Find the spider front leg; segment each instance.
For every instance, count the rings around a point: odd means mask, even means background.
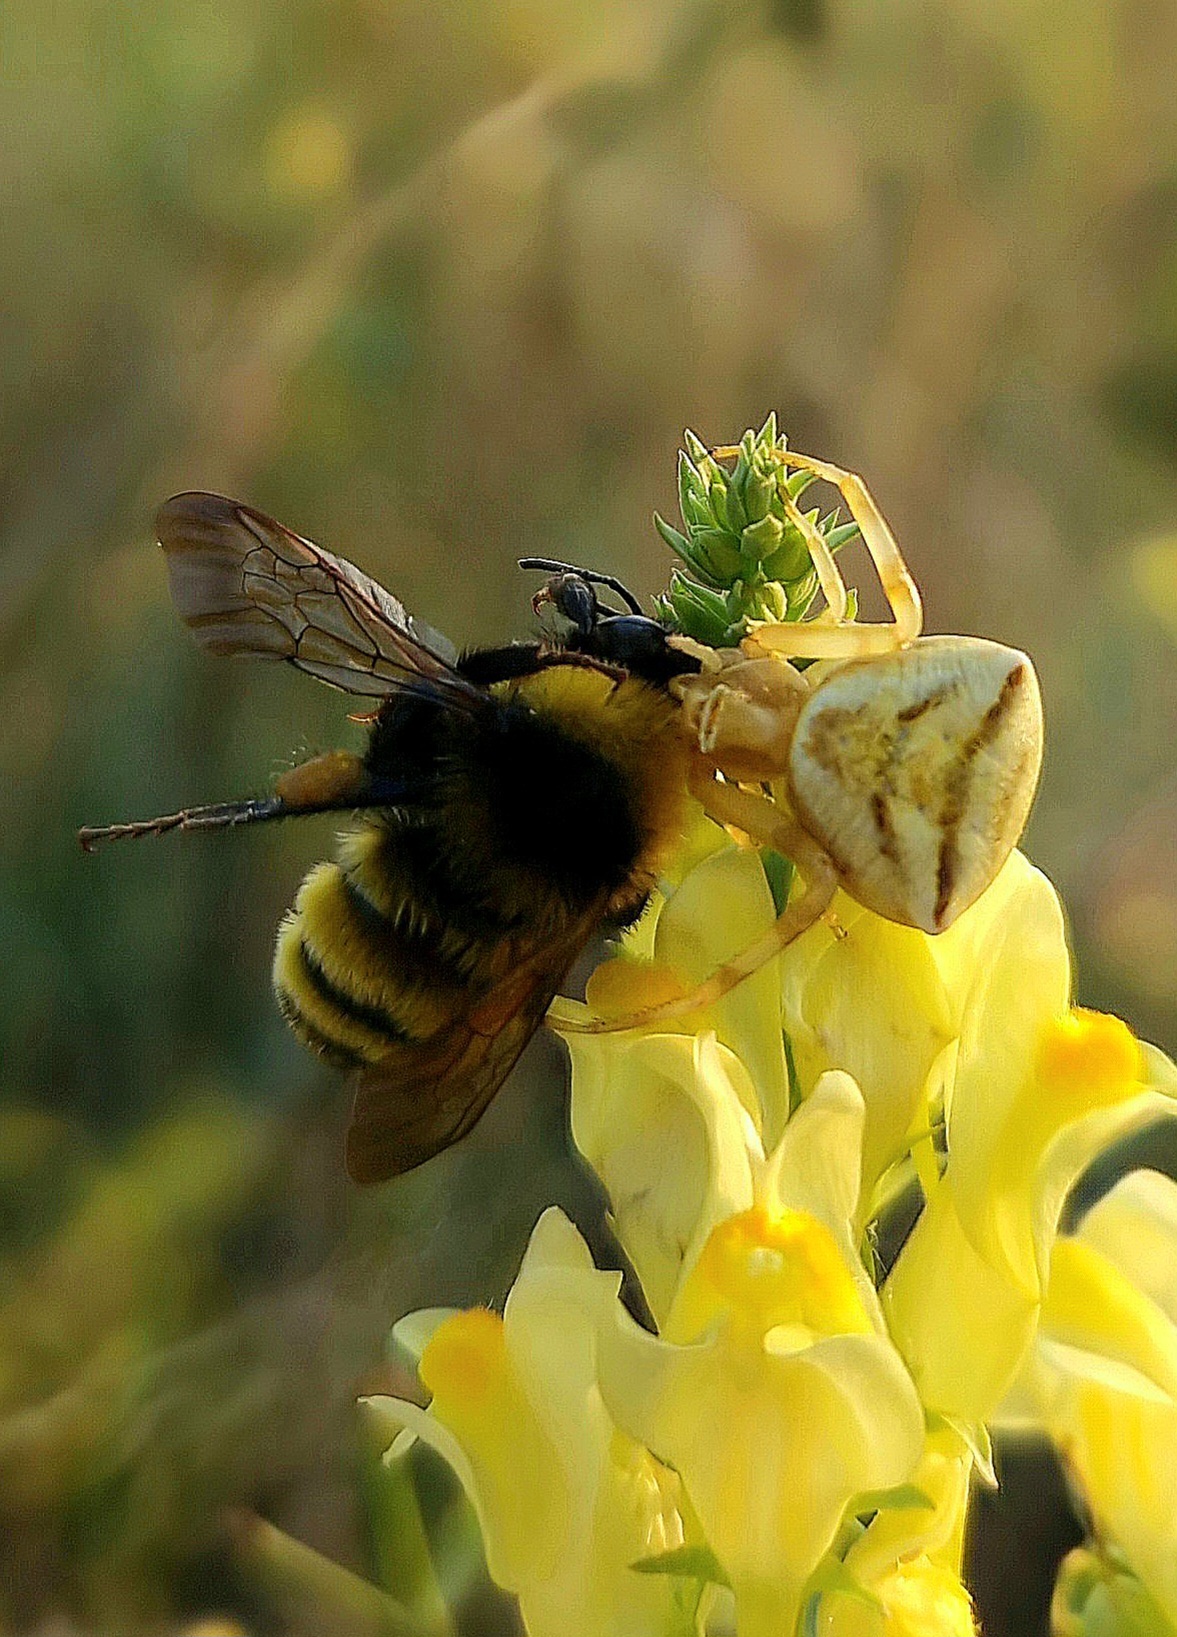
[[[855,474],[827,462],[788,450],[775,450],[772,455],[783,466],[808,470],[837,488],[859,529],[894,618],[891,623],[826,623],[821,620],[761,626],[748,640],[758,647],[789,658],[844,659],[889,653],[914,641],[922,631],[922,605],[920,595],[891,530],[863,480]],[[837,605],[826,583],[833,556],[819,535],[816,552],[812,525],[806,525],[803,530],[828,604],[833,611]],[[739,454],[738,449],[721,448],[711,452],[717,459]],[[805,523],[799,511],[789,519],[799,526]]]
[[[767,797],[712,778],[692,781],[692,790],[714,822],[740,829],[757,845],[770,847],[791,860],[805,881],[804,891],[781,912],[771,929],[717,969],[697,987],[671,999],[620,1017],[585,1019],[559,1015],[559,1027],[562,1032],[603,1034],[656,1026],[712,1006],[766,964],[819,919],[828,908],[838,883],[833,861],[794,820]]]

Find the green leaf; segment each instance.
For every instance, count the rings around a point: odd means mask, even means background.
[[[718,576],[710,566],[705,557],[698,553],[692,542],[675,529],[657,514],[655,514],[655,525],[663,539],[699,579],[718,587],[725,583],[722,577]]]
[[[690,562],[692,566],[703,564],[708,570],[710,578],[717,585],[730,585],[736,577],[745,570],[740,554],[738,542],[727,530],[716,528],[706,529],[692,529],[690,542],[691,554]]]
[[[788,599],[790,617],[799,618],[816,596],[818,585],[816,573],[811,570],[799,579],[785,582]]]
[[[683,1576],[730,1588],[730,1581],[711,1549],[704,1545],[682,1547],[634,1561],[628,1566],[638,1573]]]
[[[838,516],[836,512],[831,514],[820,526],[830,549],[835,552],[843,545],[856,537],[860,533],[857,523],[851,522],[835,526],[826,527]]]
[[[728,478],[728,492],[727,499],[729,518],[734,525],[737,513],[743,520],[740,524],[741,529],[747,523],[748,519],[744,498],[746,484],[751,470],[742,446],[734,468]]]
[[[756,436],[755,441],[757,445],[773,448],[778,442],[776,411],[770,411],[765,421]],[[785,440],[781,439],[782,447]]]
[[[691,562],[690,544],[687,538],[662,518],[659,514],[655,513],[654,517],[655,525],[663,539],[680,558],[689,563]]]
[[[852,1503],[855,1515],[860,1516],[872,1513],[901,1510],[934,1510],[935,1503],[924,1491],[914,1484],[905,1484],[889,1489],[862,1492]]]
[[[993,1448],[989,1431],[984,1422],[967,1420],[949,1415],[930,1416],[929,1425],[933,1425],[937,1419],[950,1428],[959,1436],[973,1455],[978,1478],[994,1491],[999,1487],[993,1461]]]
[[[760,852],[762,866],[772,895],[775,911],[778,916],[783,913],[788,903],[791,887],[795,872],[792,862],[773,849],[764,847]]]
[[[689,522],[688,509],[694,510],[705,507],[706,487],[696,469],[685,452],[679,451],[678,480],[680,506],[684,519]]]
[[[720,479],[716,479],[709,487],[708,499],[712,513],[718,526],[722,528],[730,527],[730,521],[728,503],[728,492],[726,483]]]
[[[725,596],[719,592],[692,580],[677,569],[672,572],[671,596],[679,598],[704,612],[710,617],[727,621],[730,617]]]

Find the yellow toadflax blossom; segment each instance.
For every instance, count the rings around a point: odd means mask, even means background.
[[[596,1381],[596,1332],[601,1311],[616,1302],[620,1276],[596,1271],[581,1236],[556,1207],[539,1219],[503,1317],[483,1309],[431,1315],[408,1328],[422,1346],[419,1375],[432,1400],[430,1411],[390,1398],[368,1399],[370,1411],[391,1439],[390,1455],[398,1459],[417,1436],[441,1453],[459,1476],[479,1516],[490,1572],[501,1586],[517,1595],[532,1637],[563,1637],[570,1631],[613,1637],[655,1637],[689,1631],[700,1588],[695,1582],[691,1600],[671,1578],[633,1572],[631,1562],[682,1548],[687,1541],[681,1480],[617,1427],[604,1406]]]
[[[476,1505],[494,1579],[517,1594],[529,1632],[628,1635],[736,1630],[740,1637],[919,1637],[975,1631],[959,1567],[970,1480],[988,1445],[985,1424],[1033,1348],[1043,1416],[1090,1487],[1093,1509],[1166,1611],[1177,1596],[1158,1564],[1177,1562],[1177,1516],[1158,1505],[1143,1455],[1130,1470],[1122,1428],[1150,1416],[1148,1448],[1163,1451],[1177,1393],[1177,1342],[1140,1317],[1144,1295],[1111,1299],[1107,1272],[1092,1283],[1089,1241],[1056,1239],[1066,1189],[1107,1142],[1173,1106],[1174,1068],[1115,1019],[1074,1009],[1062,914],[1050,883],[1015,854],[987,894],[940,938],[897,928],[854,906],[838,931],[821,925],[709,1011],[656,1031],[571,1036],[573,1135],[609,1190],[615,1229],[640,1281],[656,1328],[644,1329],[619,1300],[620,1276],[597,1270],[576,1230],[555,1210],[541,1218],[502,1318],[482,1310],[410,1320],[430,1407],[376,1400],[395,1457],[415,1435],[448,1458]],[[588,1006],[609,1013],[713,966],[776,913],[758,853],[726,844],[702,857],[590,984]],[[903,1179],[918,1177],[925,1206],[891,1269],[879,1268],[870,1248],[877,1218]],[[1061,1347],[1055,1332],[1078,1319],[1100,1333],[1101,1357],[1076,1386],[1074,1336]],[[1109,1231],[1127,1196],[1120,1189],[1089,1217],[1085,1235]],[[1135,1390],[1109,1400],[1109,1350]],[[1152,1211],[1149,1243],[1167,1245],[1167,1217]]]
[[[1177,1182],[1149,1170],[1127,1175],[1088,1213],[1076,1235],[1055,1242],[1050,1287],[1028,1383],[1042,1420],[1083,1490],[1098,1541],[1117,1550],[1163,1616],[1177,1629],[1177,1496],[1172,1477],[1177,1465]]]
[[[827,855],[822,915],[780,949],[779,926],[812,891],[811,880],[792,898],[786,860],[708,824],[692,835],[640,923],[590,978],[584,1004],[559,1000],[548,1016],[572,1055],[572,1136],[608,1192],[611,1223],[643,1298],[624,1305],[619,1274],[598,1270],[577,1230],[554,1208],[540,1217],[502,1317],[485,1311],[413,1316],[399,1333],[419,1346],[418,1379],[429,1406],[373,1400],[394,1461],[415,1437],[449,1460],[479,1513],[490,1574],[515,1595],[531,1637],[977,1637],[977,1621],[961,1567],[970,1491],[977,1478],[994,1483],[988,1428],[1013,1382],[1063,1452],[1089,1504],[1096,1539],[1060,1580],[1054,1620],[1060,1637],[1143,1637],[1130,1622],[1145,1605],[1177,1635],[1177,1516],[1168,1475],[1177,1458],[1177,1186],[1138,1176],[1118,1185],[1072,1237],[1058,1237],[1067,1194],[1094,1158],[1149,1120],[1177,1112],[1177,1068],[1115,1018],[1076,1007],[1062,905],[1049,881],[1018,853],[999,848],[974,810],[979,893],[935,935],[886,920],[832,885],[858,879]],[[788,813],[788,790],[769,802],[750,788],[789,784],[798,769],[779,760],[708,784],[734,814]],[[732,507],[686,485],[691,538],[663,530],[688,563],[730,544],[709,522]],[[673,594],[702,624],[696,639],[727,648],[729,607],[719,595],[677,582]],[[899,815],[943,876],[947,854],[914,774]],[[748,949],[780,951],[722,994],[698,985]],[[837,617],[805,635],[835,643],[863,633]],[[867,546],[902,592],[877,526]],[[896,835],[879,871],[903,874]],[[787,851],[795,825],[759,835]],[[882,713],[897,736],[916,717]],[[812,699],[830,698],[827,677],[817,669]],[[726,496],[738,478],[714,469]],[[617,1031],[581,1032],[595,1018]]]

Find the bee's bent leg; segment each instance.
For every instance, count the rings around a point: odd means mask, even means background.
[[[715,822],[741,829],[756,845],[771,847],[792,861],[805,883],[804,890],[785,908],[769,931],[722,965],[694,989],[662,1003],[622,1016],[600,1019],[560,1018],[560,1032],[603,1034],[654,1026],[710,1007],[771,960],[827,912],[838,882],[833,862],[793,818],[768,798],[737,786],[713,780],[694,790]]]

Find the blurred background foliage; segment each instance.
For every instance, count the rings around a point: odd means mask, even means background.
[[[683,425],[723,442],[776,409],[794,444],[866,473],[924,588],[931,630],[978,632],[1030,649],[1041,672],[1049,723],[1046,775],[1026,845],[1069,902],[1084,1002],[1120,1011],[1172,1053],[1177,1042],[1177,9],[1161,0],[228,0],[8,0],[0,11],[3,341],[0,351],[0,948],[0,1631],[397,1631],[397,1613],[326,1559],[408,1597],[438,1631],[511,1632],[512,1614],[479,1577],[468,1517],[426,1464],[415,1475],[420,1515],[466,1544],[457,1626],[442,1619],[414,1513],[376,1471],[353,1407],[356,1390],[396,1380],[382,1347],[389,1321],[412,1306],[501,1297],[538,1209],[557,1198],[599,1236],[600,1203],[566,1152],[560,1053],[541,1040],[470,1142],[398,1185],[358,1198],[340,1176],[345,1089],[289,1042],[267,990],[272,933],[305,868],[332,845],[329,822],[80,854],[74,827],[255,791],[306,752],[355,741],[344,700],[284,669],[219,666],[199,657],[170,611],[150,517],[162,497],[189,486],[236,493],[363,564],[459,643],[524,635],[531,615],[517,555],[556,554],[620,573],[645,595],[664,587],[670,563],[650,513],[675,514],[675,452]],[[1046,1584],[1073,1524],[1041,1503],[1044,1475],[1011,1459],[1007,1492],[987,1505],[976,1558],[989,1637],[1042,1631]],[[1017,1516],[1019,1486],[1031,1494],[1035,1529]]]

